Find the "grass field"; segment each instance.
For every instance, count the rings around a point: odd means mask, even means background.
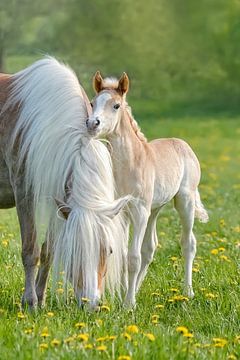
[[[182,297],[183,265],[179,243],[180,227],[177,215],[170,204],[163,210],[159,218],[158,225],[159,245],[145,281],[137,298],[137,308],[130,312],[122,308],[118,301],[112,302],[106,299],[101,312],[90,314],[78,308],[72,294],[68,295],[67,304],[63,302],[62,283],[53,296],[48,289],[47,305],[45,309],[33,314],[21,312],[20,301],[23,284],[23,273],[20,255],[21,248],[18,224],[14,210],[1,210],[0,231],[0,359],[111,359],[127,360],[132,359],[217,359],[240,359],[240,284],[239,280],[240,258],[240,118],[183,118],[164,120],[141,120],[141,126],[149,138],[173,136],[182,138],[188,141],[198,155],[202,166],[201,196],[210,216],[210,222],[206,224],[195,223],[195,232],[198,242],[197,256],[194,265],[194,280],[195,298],[189,301]]]

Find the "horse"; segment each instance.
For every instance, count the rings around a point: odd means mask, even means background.
[[[65,283],[71,281],[78,303],[82,303],[82,298],[87,298],[91,308],[96,308],[106,283],[112,294],[119,291],[121,279],[122,259],[125,252],[124,246],[123,215],[119,213],[129,200],[128,196],[115,199],[115,187],[110,156],[106,147],[101,141],[91,138],[86,130],[85,122],[91,111],[88,99],[74,72],[67,66],[50,57],[45,57],[13,75],[0,74],[0,145],[1,149],[0,162],[1,175],[0,180],[0,208],[16,207],[20,227],[22,243],[22,259],[25,275],[25,287],[22,299],[22,305],[34,310],[37,306],[44,306],[46,289],[49,272],[52,262],[54,270],[54,279],[58,279],[59,273],[63,271]]]
[[[196,251],[196,240],[193,232],[194,218],[198,218],[202,222],[208,222],[208,215],[200,199],[198,188],[200,177],[200,166],[197,158],[193,151],[187,143],[180,139],[174,138],[158,139],[148,142],[132,115],[131,108],[127,105],[126,97],[129,87],[129,79],[126,73],[123,73],[120,79],[110,78],[103,79],[99,70],[93,78],[93,85],[96,95],[91,103],[93,110],[86,123],[90,135],[94,137],[105,136],[109,143],[113,164],[113,168],[116,185],[119,196],[131,194],[137,199],[135,203],[128,206],[128,220],[127,227],[132,221],[133,229],[133,238],[125,261],[127,265],[129,278],[127,281],[127,270],[125,277],[126,293],[125,304],[131,307],[136,305],[136,294],[146,274],[148,267],[152,260],[158,242],[156,228],[156,221],[161,208],[173,198],[175,207],[179,215],[182,226],[181,245],[182,251],[185,261],[185,283],[184,287],[188,297],[194,297],[192,282],[192,266]]]

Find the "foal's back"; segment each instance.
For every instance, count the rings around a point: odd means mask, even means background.
[[[151,141],[149,145],[153,151],[155,160],[155,185],[153,202],[160,205],[169,201],[183,188],[190,191],[194,191],[196,190],[200,180],[200,166],[197,158],[190,146],[183,140],[175,138],[164,138]]]

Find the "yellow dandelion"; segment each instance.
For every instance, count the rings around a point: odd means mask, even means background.
[[[117,337],[116,335],[111,335],[108,337],[110,341],[114,341]]]
[[[89,343],[87,344],[85,344],[84,348],[87,349],[92,349],[93,347],[93,345]]]
[[[73,342],[75,340],[74,337],[69,337],[65,339],[64,342],[65,343],[67,344]]]
[[[176,295],[171,298],[175,301],[189,301],[189,298],[185,296],[181,295]]]
[[[59,340],[55,339],[54,338],[51,342],[52,347],[53,346],[57,346],[60,345],[61,342]]]
[[[59,294],[63,294],[64,293],[64,289],[63,288],[59,288],[55,291]]]
[[[217,249],[213,249],[210,251],[212,255],[217,255],[219,252],[219,250]]]
[[[86,327],[86,324],[83,322],[79,322],[75,324],[75,327],[78,328],[82,328]]]
[[[10,243],[6,240],[2,240],[2,245],[3,247],[7,247],[9,244]]]
[[[239,335],[235,337],[234,341],[236,342],[240,342],[240,335]]]
[[[192,271],[196,273],[200,271],[199,268],[193,267]]]
[[[26,334],[32,334],[33,330],[32,328],[28,328],[30,329],[25,329],[24,332]]]
[[[129,325],[128,327],[127,325],[126,331],[129,333],[138,333],[139,332],[139,328],[135,325]]]
[[[105,337],[100,337],[96,339],[96,342],[103,342],[109,339],[109,337],[107,336],[103,336]]]
[[[131,341],[131,335],[126,332],[122,334],[124,335],[123,336],[126,340]]]
[[[52,312],[48,312],[47,315],[49,317],[53,317],[54,315],[54,313]]]
[[[174,293],[178,293],[179,291],[179,289],[175,288],[170,288],[170,291]]]
[[[18,312],[17,316],[18,318],[19,319],[23,319],[27,317],[21,312]]]
[[[188,334],[189,332],[187,327],[183,326],[178,326],[176,329],[176,331],[181,333],[182,334]]]
[[[39,346],[40,349],[43,350],[48,349],[48,344],[46,343],[41,343]]]
[[[110,307],[106,305],[102,305],[101,307],[100,305],[100,310],[103,311],[110,312]]]
[[[224,219],[220,219],[219,223],[221,227],[223,227],[227,224],[226,223]]]
[[[174,262],[175,262],[179,259],[175,256],[173,256],[169,258]]]
[[[183,333],[183,336],[187,338],[193,338],[193,334],[188,332],[187,333]]]
[[[101,346],[97,346],[96,349],[96,350],[101,351],[106,351],[107,349],[108,348],[104,345],[99,345]]]
[[[164,307],[165,306],[161,304],[157,304],[156,306],[155,304],[155,309],[163,309]]]
[[[118,358],[118,360],[131,360],[131,357],[128,355],[120,355]]]
[[[214,345],[212,346],[222,348],[229,342],[225,339],[223,338],[213,338]]]
[[[218,296],[212,293],[206,293],[205,296],[207,299],[211,300],[216,298]]]
[[[229,354],[227,358],[229,360],[237,360],[237,357],[233,354]]]
[[[81,334],[77,335],[77,337],[76,338],[83,342],[87,342],[89,338],[89,334],[88,334],[84,333],[86,334]]]
[[[147,337],[150,341],[153,341],[151,342],[155,341],[155,336],[151,333],[146,333],[144,334],[146,338]]]
[[[225,255],[220,255],[219,257],[220,259],[225,261],[230,262],[230,259]]]
[[[160,292],[156,291],[154,292],[152,292],[151,295],[153,297],[159,297],[160,296]]]
[[[40,335],[41,337],[46,338],[50,336],[48,332],[48,328],[46,326],[42,331]]]
[[[90,299],[83,297],[82,296],[81,300],[83,303],[87,303],[90,302]]]
[[[220,247],[218,248],[219,252],[224,252],[226,249],[224,247]]]
[[[96,319],[95,322],[98,327],[101,327],[99,326],[103,325],[103,320],[101,319]]]

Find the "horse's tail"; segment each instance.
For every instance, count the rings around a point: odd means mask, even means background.
[[[200,195],[198,190],[197,188],[195,195],[195,217],[200,220],[199,221],[204,223],[208,222],[209,218],[208,214],[201,201]]]

